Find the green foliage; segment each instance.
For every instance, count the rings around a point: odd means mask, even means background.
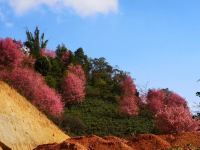
[[[57,58],[61,63],[62,61],[63,67],[67,67],[69,65],[73,62],[74,57],[73,53],[69,50],[68,50],[64,44],[60,45],[58,45],[56,50],[56,54]]]
[[[51,69],[48,73],[48,76],[51,76],[52,80],[50,80],[50,81],[54,82],[49,84],[51,86],[52,84],[56,86],[55,87],[56,90],[60,91],[60,87],[64,77],[65,72],[65,68],[63,63],[56,58],[55,59],[49,58],[50,60],[51,65]],[[55,81],[55,84],[54,83]]]
[[[87,97],[93,98],[96,98],[100,96],[100,89],[98,88],[96,88],[92,86],[88,85],[86,88],[87,93],[86,91]]]
[[[59,90],[61,82],[62,82],[65,70],[66,69],[63,63],[57,58],[44,57],[40,57],[36,60],[35,65],[35,70],[44,76],[45,78],[46,83],[51,87],[56,88],[54,89]]]
[[[44,33],[42,33],[41,37],[40,35],[40,31],[38,27],[37,26],[34,32],[35,33],[31,33],[31,32],[27,30],[26,32],[27,40],[24,44],[29,48],[30,48],[31,51],[30,51],[32,55],[36,58],[40,57],[40,55],[41,49],[46,48],[47,44],[48,44],[48,40],[45,40],[44,37]]]
[[[73,63],[76,64],[80,64],[83,68],[88,79],[89,74],[89,71],[91,68],[87,55],[84,54],[84,50],[82,48],[78,48],[80,49],[77,49],[74,53]]]
[[[37,59],[35,63],[35,70],[44,76],[46,76],[51,69],[51,64],[48,58],[46,57],[41,57]]]
[[[63,74],[66,68],[65,68],[63,63],[57,59],[56,58],[54,59],[50,58],[51,68],[50,72],[47,74],[50,74],[55,77],[56,76],[60,77],[64,75]]]
[[[57,81],[56,80],[53,76],[49,75],[47,75],[46,77],[45,75],[45,80],[48,85],[53,88],[56,89],[58,85],[57,86]]]
[[[82,48],[77,49],[74,53],[75,57],[74,56],[75,61],[74,59],[75,63],[81,64],[79,65],[83,65],[85,62],[87,56],[84,55],[84,52]]]
[[[67,114],[63,116],[64,117],[60,119],[59,122],[59,127],[63,129],[66,133],[72,136],[75,135],[84,135],[85,133],[86,127],[84,123],[77,117],[75,117],[71,116]]]
[[[68,50],[64,44],[60,44],[62,45],[58,45],[56,50],[56,54],[59,59],[61,59],[64,53],[68,51]]]
[[[82,120],[86,127],[86,128],[83,133],[88,134],[94,134],[102,136],[107,135],[125,136],[140,133],[149,133],[153,131],[153,122],[151,117],[147,115],[144,115],[148,112],[143,111],[142,110],[140,115],[136,117],[129,117],[120,115],[119,111],[118,110],[118,104],[114,102],[105,101],[101,99],[92,99],[88,98],[83,104],[79,105],[73,105],[66,109],[65,115],[69,115]],[[78,134],[74,132],[75,135],[82,135],[82,133]]]
[[[89,62],[90,69],[89,74],[88,83],[87,94],[89,96],[91,95],[95,95],[99,98],[106,100],[112,101],[116,101],[119,99],[117,98],[121,96],[121,89],[120,85],[122,80],[126,73],[118,69],[114,68],[107,62],[105,58],[102,57],[100,58],[91,59],[87,62]]]

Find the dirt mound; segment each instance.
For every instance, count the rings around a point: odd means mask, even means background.
[[[186,132],[182,133],[173,134],[163,135],[158,135],[148,134],[140,135],[129,140],[128,145],[136,149],[137,150],[164,150],[172,148],[176,148],[191,149],[195,149],[200,148],[200,133],[198,132]]]
[[[185,133],[181,133],[166,135],[161,135],[160,137],[167,141],[174,147],[178,147],[187,148],[191,147],[196,148],[200,148],[200,133],[198,132],[183,132]]]
[[[133,150],[133,148],[129,147],[124,141],[118,138],[112,137],[108,137],[102,138],[94,135],[92,136],[83,137],[73,138],[66,141],[68,141],[78,143],[82,145],[88,149],[89,150]]]
[[[64,150],[62,149],[69,150],[135,150],[126,144],[127,141],[114,137],[107,137],[103,138],[96,136],[87,136],[85,137],[78,137],[66,140],[66,141],[60,144],[54,144],[39,146],[34,150]]]
[[[57,143],[52,144],[48,144],[39,146],[33,150],[87,150],[85,147],[77,143],[66,141],[65,141],[60,144],[55,144]]]
[[[140,135],[129,140],[128,145],[132,147],[137,150],[163,150],[171,148],[171,144],[166,141],[160,137],[156,135],[150,134],[142,134],[144,135]]]
[[[70,137],[66,135],[60,130],[50,121],[49,121],[45,115],[44,115],[39,111],[30,103],[13,89],[11,88],[6,84],[0,81],[0,141],[9,147],[13,150],[27,150],[32,149],[39,145],[44,144],[57,142],[61,142],[65,140]]]
[[[133,137],[131,139],[127,140],[112,136],[103,137],[103,138],[93,135],[94,136],[79,137],[68,139],[62,143],[60,144],[52,144],[40,146],[34,150],[87,150],[139,150],[169,150],[170,148],[179,149],[189,150],[196,149],[200,148],[200,133],[196,132],[187,132],[185,133],[172,134],[166,135],[162,135],[144,134]]]

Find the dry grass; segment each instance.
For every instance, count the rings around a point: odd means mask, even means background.
[[[51,143],[55,143],[55,142],[59,143],[69,138],[70,137],[66,135],[60,130],[50,121],[48,120],[46,116],[39,111],[30,103],[13,89],[11,88],[6,84],[0,81],[0,141],[8,146],[14,150],[27,150],[32,149],[39,145],[44,144]]]

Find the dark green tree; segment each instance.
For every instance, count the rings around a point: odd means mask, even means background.
[[[91,66],[88,59],[87,55],[84,54],[84,52],[83,48],[79,48],[74,52],[74,56],[73,63],[76,64],[80,64],[83,68],[85,72],[87,79],[89,75],[89,71],[91,68]]]
[[[106,59],[102,57],[100,58],[96,58],[91,60],[92,70],[91,68],[92,79],[94,84],[96,80],[100,78],[106,82],[110,82],[112,79],[113,67],[106,62]]]
[[[113,67],[106,62],[106,59],[102,57],[100,58],[90,59],[89,63],[91,67],[90,71],[89,72],[89,84],[87,89],[88,95],[94,95],[95,97],[99,97],[104,99],[107,100],[114,100],[116,95],[112,92],[114,87],[113,72]]]
[[[46,82],[47,80],[48,85],[58,90],[58,91],[60,90],[60,86],[62,82],[66,69],[62,61],[61,61],[57,58],[53,59],[50,59],[51,65],[51,69],[46,77]]]
[[[68,50],[64,44],[59,45],[61,44],[59,44],[56,49],[56,54],[57,58],[62,59],[63,54],[67,52]]]
[[[35,63],[35,70],[40,73],[44,76],[46,76],[51,70],[51,64],[50,60],[46,57],[41,57],[37,59]]]
[[[64,44],[60,44],[62,45],[58,45],[56,50],[56,54],[57,58],[58,59],[63,63],[65,68],[70,64],[73,62],[74,56],[72,52],[68,49],[66,47]]]
[[[28,46],[26,47],[30,48],[30,52],[35,58],[39,58],[40,57],[40,53],[41,49],[46,48],[47,44],[48,44],[48,40],[45,40],[44,33],[42,33],[41,37],[40,35],[40,31],[38,27],[37,26],[34,32],[35,33],[31,33],[28,29],[26,32],[27,39],[25,43],[24,42],[25,46]]]

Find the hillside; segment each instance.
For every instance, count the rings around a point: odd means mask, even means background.
[[[48,143],[61,142],[70,137],[66,135],[60,130],[44,115],[39,111],[30,103],[23,97],[17,93],[14,89],[11,88],[6,84],[0,81],[0,142],[11,148],[14,150],[25,150],[32,149],[39,145]]]
[[[111,66],[104,57],[96,58],[91,58],[85,54],[83,49],[80,48],[73,52],[67,48],[64,44],[60,45],[54,50],[46,50],[47,42],[44,46],[40,44],[44,41],[44,33],[40,36],[40,32],[37,26],[34,32],[27,31],[27,41],[23,42],[14,40],[11,38],[0,39],[0,57],[1,55],[0,66],[1,70],[0,75],[0,80],[4,81],[8,83],[40,110],[46,114],[56,124],[65,132],[72,136],[81,136],[94,134],[100,136],[106,136],[110,135],[122,137],[132,136],[136,134],[153,133],[164,133],[189,132],[198,130],[198,121],[194,119],[187,103],[186,99],[177,93],[167,88],[140,89],[132,76],[128,72],[121,70],[117,67]],[[28,48],[29,52],[25,52],[26,48]]]

